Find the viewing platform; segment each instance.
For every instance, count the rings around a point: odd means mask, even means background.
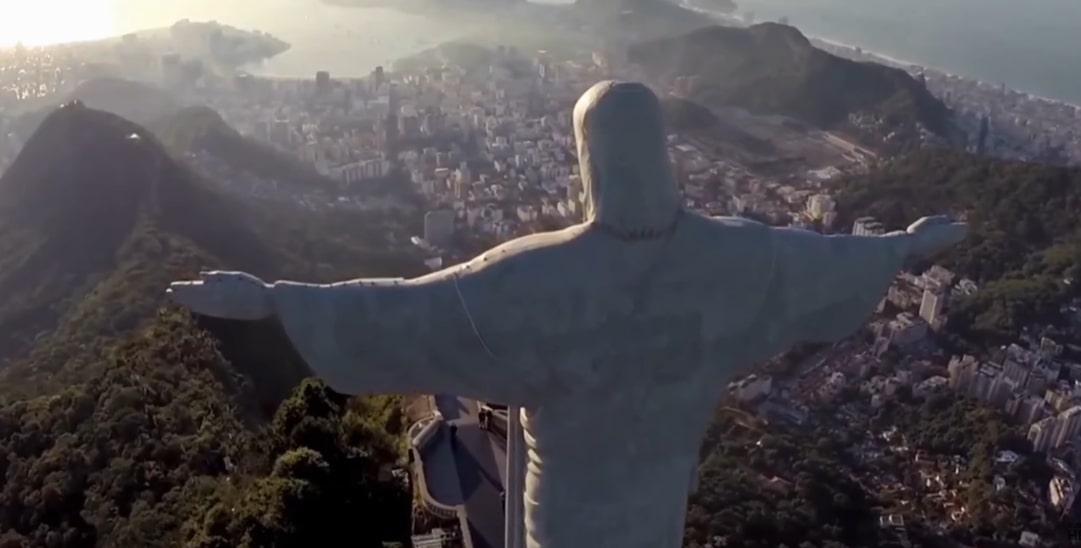
[[[460,533],[441,530],[434,537],[430,534],[425,536],[432,546],[454,546],[459,544],[467,548],[472,548],[460,481],[451,445],[449,430],[442,414],[431,404],[432,414],[414,423],[408,431],[413,465],[413,474],[419,502],[424,510],[439,519],[458,522]]]

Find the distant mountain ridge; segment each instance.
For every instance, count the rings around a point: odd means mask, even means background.
[[[903,70],[872,63],[862,63],[842,58],[816,48],[794,27],[773,23],[764,23],[745,28],[714,26],[683,35],[632,45],[628,51],[629,60],[642,66],[651,79],[669,82],[680,76],[689,77],[689,98],[708,106],[737,106],[757,113],[786,115],[823,128],[837,128],[845,125],[852,114],[872,114],[881,118],[886,126],[910,131],[917,122],[931,132],[944,136],[950,133],[950,110],[919,82]]]
[[[206,106],[194,106],[179,109],[148,124],[148,128],[159,137],[168,150],[176,154],[205,154],[238,171],[267,179],[283,182],[298,190],[319,191],[336,194],[341,190],[338,182],[317,172],[315,168],[274,147],[241,134],[224,120],[219,113]]]
[[[324,192],[336,195],[341,189],[337,182],[316,172],[315,168],[271,146],[241,134],[224,120],[219,113],[207,106],[187,106],[167,91],[152,84],[113,77],[102,77],[85,81],[69,94],[65,103],[77,102],[91,109],[107,112],[138,124],[151,131],[169,154],[179,157],[197,153],[207,155],[233,170],[265,179],[281,182],[298,190]],[[24,114],[16,121],[16,131],[24,136],[32,135],[46,118],[55,111],[57,107],[48,107]]]
[[[44,119],[48,116],[61,104],[78,101],[91,108],[112,113],[138,124],[147,124],[177,111],[182,107],[181,102],[167,91],[151,84],[115,77],[100,77],[87,80],[81,83],[62,100],[49,106],[25,113],[17,119],[15,125],[16,131],[25,136],[33,134]]]
[[[709,128],[718,123],[718,119],[714,113],[704,106],[688,100],[673,96],[661,97],[661,105],[668,130],[674,132],[685,132]]]

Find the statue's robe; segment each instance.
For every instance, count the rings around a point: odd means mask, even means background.
[[[769,358],[796,342],[829,342],[851,334],[866,320],[900,269],[908,251],[908,236],[825,236],[801,230],[772,228],[744,219],[704,217],[685,212],[671,234],[628,242],[590,225],[522,238],[498,247],[465,264],[413,280],[359,280],[324,286],[279,281],[272,287],[277,315],[303,358],[334,390],[347,393],[447,393],[522,406],[528,461],[524,498],[527,544],[532,547],[595,548],[602,546],[673,548],[680,545],[688,493],[702,435],[723,387],[747,364]]]

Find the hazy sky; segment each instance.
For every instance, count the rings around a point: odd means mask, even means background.
[[[199,20],[218,19],[223,22],[265,30],[290,24],[312,26],[313,21],[304,21],[310,15],[304,8],[305,4],[317,3],[322,0],[0,0],[0,45],[9,45],[19,42],[31,45],[101,38],[147,28],[169,25],[179,19],[188,18]],[[573,0],[536,0],[547,3],[565,3]]]
[[[288,77],[309,76],[318,70],[328,70],[335,74],[356,76],[365,74],[376,66],[390,64],[396,59],[456,38],[471,29],[386,9],[359,9],[330,6],[319,0],[0,0],[0,47],[21,43],[32,45],[102,38],[145,29],[166,27],[184,18],[200,21],[214,20],[248,30],[255,29],[268,32],[292,44],[293,48],[260,67],[251,68],[271,75]]]
[[[224,22],[251,21],[277,23],[305,18],[304,4],[320,0],[0,0],[0,44],[7,45],[19,42],[29,45],[100,38],[151,27],[165,26],[185,17],[202,20],[219,18]]]
[[[97,38],[112,34],[115,25],[113,0],[0,0],[0,44],[9,44],[21,41],[28,44],[37,44],[61,41]]]

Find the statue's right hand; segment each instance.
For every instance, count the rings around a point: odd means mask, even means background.
[[[245,320],[256,320],[270,317],[273,313],[273,304],[269,286],[259,278],[243,272],[218,271],[200,272],[200,279],[195,281],[181,281],[171,283],[166,293],[171,300],[187,308],[195,314],[226,319]]]
[[[946,216],[932,216],[922,218],[909,226],[906,232],[913,237],[911,254],[914,258],[927,259],[962,241],[967,233],[967,224],[954,221]]]

